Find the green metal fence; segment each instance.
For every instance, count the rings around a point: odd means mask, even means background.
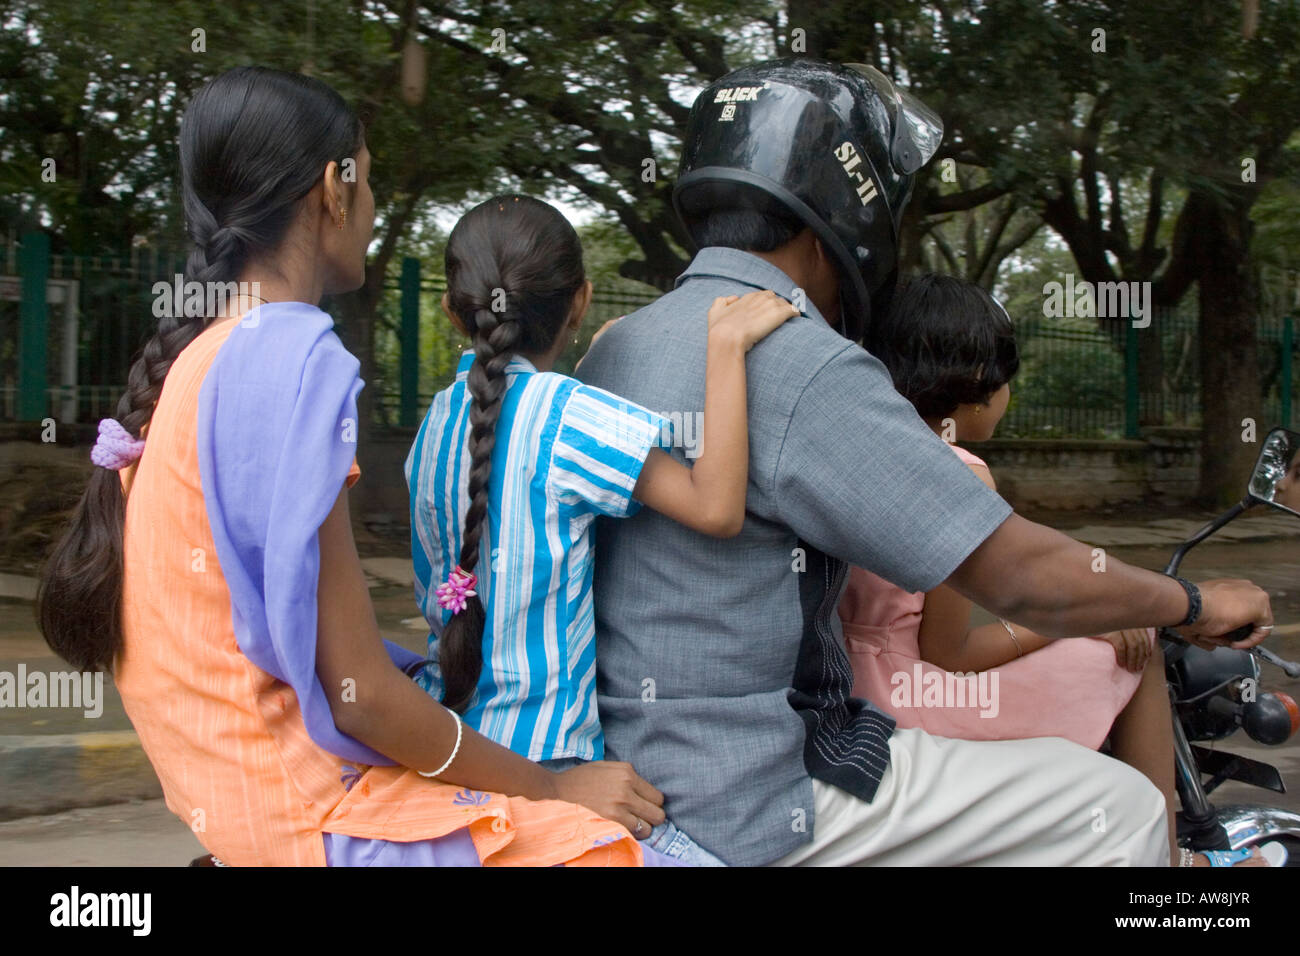
[[[1192,308],[1155,309],[1148,327],[1138,329],[1131,321],[1100,324],[1095,318],[1047,318],[1031,315],[1014,315],[1022,366],[1012,386],[1012,400],[998,433],[1004,437],[1136,438],[1144,426],[1198,426],[1200,413],[1200,391],[1197,320]]]
[[[113,414],[132,360],[157,325],[152,310],[155,282],[171,282],[175,274],[183,272],[185,256],[140,247],[120,256],[50,255],[47,236],[32,232],[20,243],[11,235],[5,244],[0,289],[0,421],[38,421],[49,416],[61,421],[90,421]]]
[[[46,237],[31,233],[20,242],[9,236],[0,283],[0,421],[90,421],[112,414],[133,357],[156,324],[152,309],[155,283],[169,283],[183,270],[184,256],[143,247],[115,257],[50,256]],[[1176,308],[1156,310],[1145,329],[1121,321],[1103,325],[1090,318],[1050,318],[1029,309],[1015,315],[1022,361],[1000,437],[1134,438],[1149,426],[1198,426],[1200,422],[1200,377],[1195,298],[1189,294]],[[374,343],[376,367],[369,383],[376,426],[416,425],[436,392],[451,382],[464,341],[438,307],[445,284],[439,275],[423,272],[415,259],[400,262],[377,307]],[[1294,426],[1296,276],[1261,274],[1258,328],[1261,379],[1265,389],[1262,427],[1282,422]],[[644,285],[599,281],[578,341],[557,363],[555,370],[568,373],[602,323],[651,302],[658,293]]]
[[[375,424],[411,426],[418,424],[435,394],[453,381],[459,357],[469,341],[454,328],[441,309],[440,300],[447,286],[441,275],[422,275],[417,260],[405,259],[397,282],[387,285],[377,309],[375,341],[376,364],[375,379],[366,386],[373,389]],[[593,296],[578,338],[557,361],[554,370],[571,375],[575,363],[586,350],[592,336],[608,320],[632,312],[657,298],[659,293],[652,288],[627,281],[595,284]]]
[[[1021,357],[1021,370],[1012,385],[1012,401],[998,431],[999,437],[1138,438],[1146,428],[1166,426],[1195,428],[1201,425],[1201,389],[1198,316],[1195,295],[1190,293],[1174,308],[1153,308],[1149,320],[1103,322],[1090,317],[1051,318],[1026,310],[1013,315]],[[1294,326],[1298,314],[1295,276],[1267,270],[1261,274],[1257,334],[1264,421],[1260,425],[1286,424],[1295,427],[1293,400],[1297,379]]]

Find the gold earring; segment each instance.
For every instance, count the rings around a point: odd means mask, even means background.
[[[346,209],[342,208],[340,210],[340,219],[338,225],[338,227],[341,231],[344,227],[346,222]]]

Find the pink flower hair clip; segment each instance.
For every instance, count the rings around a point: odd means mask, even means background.
[[[450,573],[446,582],[438,586],[436,590],[437,603],[442,607],[451,610],[453,615],[465,609],[467,605],[467,599],[477,595],[476,591],[471,589],[477,584],[477,577],[472,573],[466,572],[458,564]]]

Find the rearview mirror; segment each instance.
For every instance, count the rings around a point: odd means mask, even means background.
[[[1248,485],[1248,497],[1296,515],[1300,517],[1300,456],[1296,456],[1300,448],[1300,434],[1279,426],[1268,433]]]

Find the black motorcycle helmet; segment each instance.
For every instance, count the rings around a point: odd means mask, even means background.
[[[697,97],[689,116],[678,179],[673,190],[674,209],[688,231],[712,210],[742,208],[794,216],[811,229],[841,269],[841,334],[859,342],[873,311],[885,309],[897,276],[898,227],[917,172],[936,152],[944,132],[940,118],[920,101],[899,90],[879,70],[860,64],[837,64],[810,58],[785,58],[738,69],[714,82]]]

